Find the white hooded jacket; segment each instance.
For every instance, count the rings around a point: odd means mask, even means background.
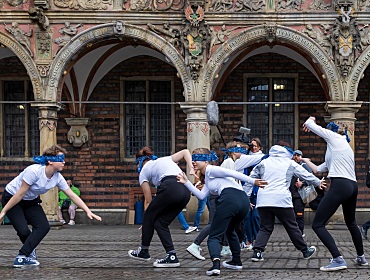
[[[316,186],[320,185],[320,180],[296,162],[292,160],[292,155],[285,147],[278,145],[271,146],[269,153],[269,157],[260,162],[251,172],[250,177],[255,178],[260,178],[268,182],[268,185],[258,191],[256,207],[270,207],[293,208],[291,193],[289,189],[290,183],[293,176],[300,178],[300,179]]]

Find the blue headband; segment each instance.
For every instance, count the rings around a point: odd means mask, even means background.
[[[232,147],[228,149],[222,148],[220,149],[225,152],[224,160],[228,158],[228,153],[240,153],[247,154],[247,149],[243,148],[244,147],[234,146],[236,147]]]
[[[293,155],[296,153],[293,151],[294,150],[286,146],[283,146],[285,149]]]
[[[138,168],[138,173],[140,173],[142,169],[143,165],[143,162],[148,159],[150,160],[154,160],[158,159],[158,157],[154,155],[150,155],[152,156],[141,156],[137,158],[136,159],[136,164],[139,165]]]
[[[327,126],[326,128],[336,133],[338,133],[339,127],[338,125],[333,122],[330,122]],[[344,134],[346,137],[347,142],[349,143],[350,141],[350,137],[348,136],[347,129],[344,129]]]
[[[213,150],[210,150],[211,154],[192,154],[192,161],[209,161],[207,162],[215,161],[219,158]]]
[[[51,156],[47,156],[41,155],[43,156],[37,156],[33,157],[33,159],[36,163],[44,165],[49,161],[54,162],[64,162],[65,160],[65,155],[63,154],[59,154],[61,155]]]

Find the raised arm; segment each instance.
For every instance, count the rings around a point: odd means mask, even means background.
[[[189,174],[193,176],[195,176],[195,171],[192,164],[192,158],[189,150],[188,149],[184,149],[178,152],[177,152],[171,156],[173,161],[176,162],[178,162],[184,159],[186,162],[189,169]]]

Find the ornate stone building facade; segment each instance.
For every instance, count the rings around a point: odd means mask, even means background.
[[[359,207],[366,208],[370,201],[363,183],[369,151],[369,126],[370,0],[214,0],[210,1],[110,0],[0,0],[0,103],[0,153],[2,170],[0,180],[3,185],[31,162],[31,157],[56,142],[70,151],[64,174],[78,182],[83,197],[91,208],[111,210],[132,209],[134,201],[140,197],[134,160],[134,153],[144,145],[152,146],[158,155],[162,156],[183,148],[210,147],[217,150],[236,135],[240,126],[252,127],[251,137],[260,137],[266,149],[278,140],[286,139],[317,163],[322,162],[326,144],[316,137],[303,132],[301,126],[308,115],[322,116],[318,122],[323,126],[328,120],[344,123],[350,128],[351,143],[356,155],[357,171],[360,186]],[[207,103],[212,100],[218,101],[220,113],[218,126],[210,126],[207,120]],[[51,221],[56,219],[56,190],[44,196],[44,206]]]

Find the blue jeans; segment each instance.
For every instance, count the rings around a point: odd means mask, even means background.
[[[206,198],[202,200],[198,200],[198,207],[195,215],[194,222],[194,227],[199,227],[200,219],[203,213],[208,200],[208,198]]]
[[[183,212],[182,214],[182,210],[178,215],[177,217],[181,225],[184,229],[185,230],[186,230],[190,227],[189,226],[185,218]]]

